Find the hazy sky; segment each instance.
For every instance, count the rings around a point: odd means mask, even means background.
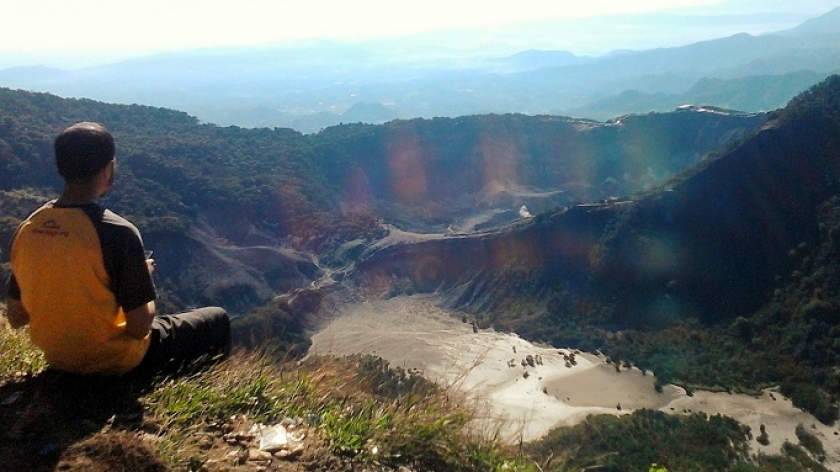
[[[651,42],[665,46],[745,31],[756,34],[792,26],[806,18],[824,13],[840,4],[840,0],[627,0],[600,0],[596,2],[528,0],[172,0],[17,0],[3,3],[0,16],[0,68],[39,63],[67,67],[162,51],[221,45],[251,45],[284,42],[293,39],[322,38],[357,40],[466,28],[479,28],[500,34],[511,24],[539,20],[565,19],[568,31],[554,35],[540,29],[529,39],[520,35],[521,48],[533,41],[532,47],[565,49],[578,54],[595,54]],[[707,16],[710,24],[688,29],[656,24],[656,18],[634,23],[647,13]],[[598,32],[589,26],[602,15],[609,15],[614,25],[617,18],[627,18],[628,28],[622,32],[610,27]],[[649,42],[640,43],[641,35]],[[664,15],[659,21],[668,21]]]

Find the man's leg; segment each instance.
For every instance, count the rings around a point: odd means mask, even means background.
[[[198,361],[207,360],[213,357],[226,357],[230,351],[230,320],[224,309],[217,307],[205,307],[193,311],[172,315],[158,316],[152,321],[150,347],[141,363],[135,370],[140,373],[169,373]]]

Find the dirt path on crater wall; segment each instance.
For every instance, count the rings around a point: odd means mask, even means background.
[[[497,429],[502,437],[510,441],[537,439],[555,427],[577,424],[590,414],[626,414],[641,408],[655,409],[674,414],[696,412],[727,415],[752,428],[753,438],[750,444],[754,452],[778,454],[784,442],[798,443],[794,428],[800,423],[822,441],[829,458],[823,465],[830,470],[840,472],[840,429],[820,424],[813,416],[802,411],[776,391],[769,389],[757,397],[745,395],[697,391],[690,397],[679,387],[668,385],[661,394],[654,390],[655,377],[635,369],[616,371],[615,366],[596,356],[580,353],[575,356],[575,365],[567,365],[567,357],[571,350],[533,344],[515,335],[486,330],[475,333],[471,325],[461,321],[462,314],[440,308],[440,298],[434,295],[414,295],[346,304],[335,308],[332,318],[325,321],[312,340],[311,354],[331,355],[369,354],[382,357],[395,367],[418,370],[426,377],[445,387],[458,389],[473,399],[478,410],[477,426],[485,431]],[[764,425],[771,440],[768,446],[757,443],[760,425]],[[539,358],[541,362],[532,366],[522,363],[528,355]]]

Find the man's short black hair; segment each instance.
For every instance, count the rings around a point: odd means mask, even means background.
[[[100,124],[92,122],[81,122],[67,128],[57,137],[54,143],[55,158],[59,174],[67,181],[88,181],[104,168],[108,163],[114,159],[115,151],[115,142],[113,137],[107,129]]]

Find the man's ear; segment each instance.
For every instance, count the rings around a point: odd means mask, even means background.
[[[114,181],[116,169],[115,167],[116,165],[115,160],[111,160],[102,170],[100,176],[100,180],[103,190],[106,191],[111,187]]]

